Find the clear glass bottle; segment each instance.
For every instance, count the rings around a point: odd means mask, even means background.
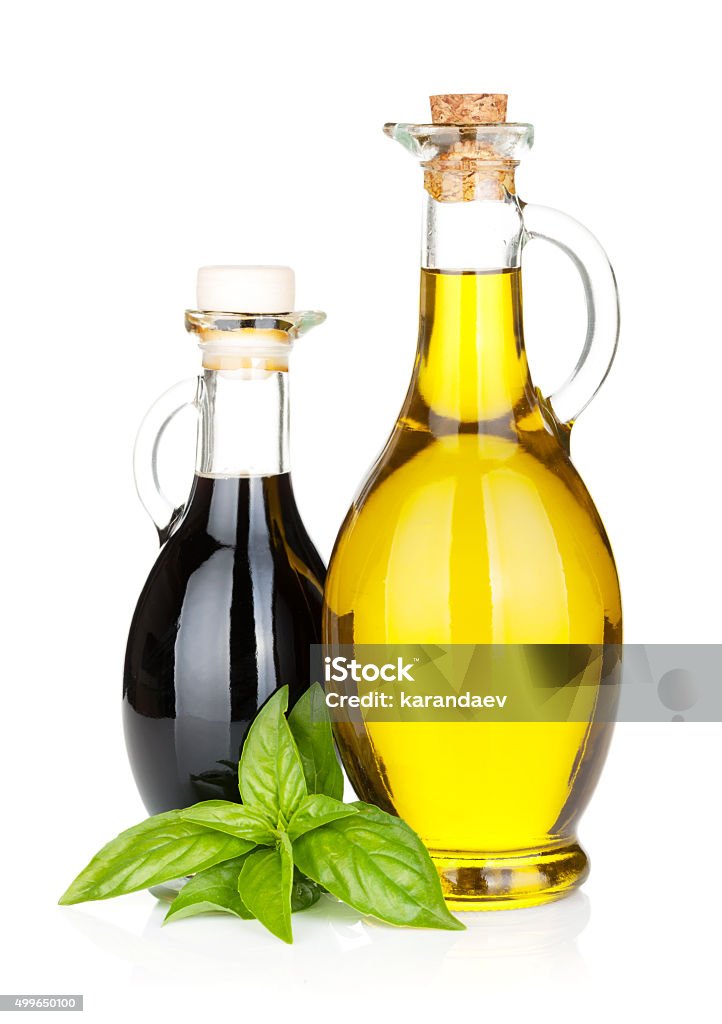
[[[622,619],[618,580],[611,549],[597,511],[568,454],[571,425],[605,378],[617,344],[618,312],[615,279],[601,246],[579,223],[555,211],[525,204],[516,194],[513,170],[532,139],[532,126],[504,122],[506,97],[485,95],[433,97],[434,125],[390,124],[384,130],[419,158],[425,175],[419,343],[409,391],[392,434],[348,514],[331,558],[325,592],[324,639],[329,656],[351,644],[620,644]],[[587,858],[576,837],[576,823],[593,789],[606,754],[612,725],[595,719],[596,689],[590,688],[587,721],[565,722],[337,722],[335,731],[346,770],[359,796],[397,812],[422,836],[437,865],[448,902],[458,910],[534,905],[566,894],[587,876]],[[582,355],[566,385],[547,399],[532,384],[523,341],[521,263],[524,247],[538,237],[554,243],[571,257],[583,276],[590,323]]]
[[[237,763],[245,732],[258,709],[278,686],[289,684],[292,705],[309,685],[309,645],[320,641],[321,603],[325,569],[301,521],[294,497],[289,466],[288,358],[294,339],[325,319],[317,312],[274,312],[293,308],[293,273],[287,268],[210,267],[199,271],[199,311],[186,312],[186,328],[197,337],[203,360],[203,375],[173,387],[154,405],[141,426],[135,450],[135,472],[139,496],[157,526],[162,548],[138,601],[130,630],[125,661],[123,704],[126,744],[136,782],[149,814],[212,798],[238,800]],[[190,404],[198,413],[196,469],[190,496],[180,508],[164,496],[158,480],[159,444],[171,419]]]

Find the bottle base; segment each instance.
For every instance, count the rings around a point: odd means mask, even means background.
[[[589,865],[586,853],[576,841],[567,845],[544,849],[506,852],[492,855],[430,850],[432,859],[439,873],[445,900],[450,910],[463,911],[520,909],[542,905],[559,899],[574,892],[588,877]]]

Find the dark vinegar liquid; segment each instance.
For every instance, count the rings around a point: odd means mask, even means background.
[[[130,631],[125,662],[123,703],[126,743],[137,786],[150,815],[207,799],[238,800],[237,767],[244,736],[258,709],[279,686],[289,684],[289,707],[308,689],[310,669],[309,645],[319,643],[324,566],[304,529],[294,500],[289,473],[270,477],[216,478],[197,476],[183,521],[162,549],[139,598]]]

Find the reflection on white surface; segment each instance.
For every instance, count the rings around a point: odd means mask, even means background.
[[[133,983],[157,985],[236,984],[260,988],[282,982],[285,994],[322,980],[326,990],[358,985],[360,979],[372,977],[376,991],[391,991],[408,985],[410,972],[419,991],[433,997],[451,985],[457,990],[474,989],[481,983],[498,987],[521,977],[546,981],[562,975],[567,983],[579,979],[585,968],[576,941],[590,919],[590,902],[580,891],[565,900],[535,909],[459,915],[468,927],[464,932],[394,929],[366,919],[344,905],[325,899],[308,911],[294,916],[294,946],[283,945],[256,922],[243,922],[229,916],[216,915],[180,920],[161,928],[167,905],[154,903],[149,914],[143,908],[144,893],[128,899],[121,915],[120,902],[64,911],[68,924],[110,957],[131,966]]]

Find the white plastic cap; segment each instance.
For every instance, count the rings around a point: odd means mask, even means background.
[[[294,311],[295,301],[295,274],[289,266],[206,266],[199,269],[197,279],[197,307],[200,311],[239,313],[274,314]]]

